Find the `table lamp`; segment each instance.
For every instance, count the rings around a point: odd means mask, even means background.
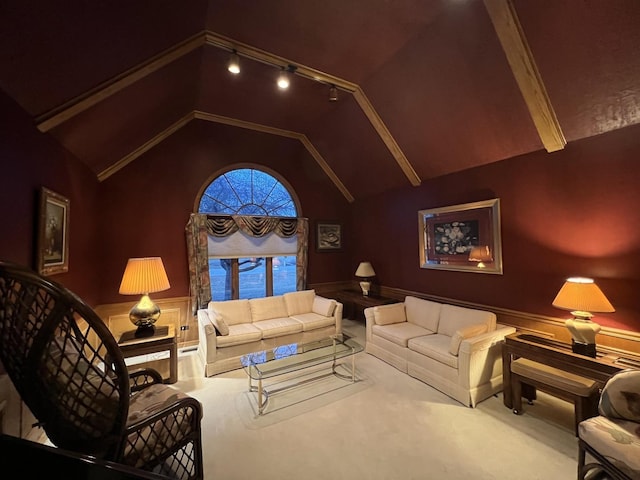
[[[154,325],[160,316],[160,307],[150,299],[149,294],[169,289],[170,286],[161,257],[148,257],[146,258],[130,258],[127,263],[118,293],[125,295],[131,295],[142,294],[142,298],[131,310],[129,314],[130,321],[137,327],[135,337],[144,337],[153,335],[155,329]]]
[[[591,278],[577,277],[571,277],[566,280],[554,300],[552,305],[558,308],[571,311],[574,318],[566,320],[565,324],[572,336],[572,352],[596,358],[596,346],[595,337],[602,327],[590,319],[594,316],[591,312],[605,313],[614,312],[614,308],[604,294]]]
[[[375,276],[375,272],[370,262],[361,262],[358,267],[354,275],[363,279],[360,282],[360,286],[362,290],[364,296],[368,296],[370,291],[371,283],[370,279]]]

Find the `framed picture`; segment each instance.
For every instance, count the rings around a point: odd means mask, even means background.
[[[319,221],[316,224],[316,250],[319,252],[323,252],[338,251],[342,250],[343,242],[342,227],[340,223]]]
[[[40,196],[37,261],[39,272],[44,275],[51,275],[68,271],[69,233],[69,212],[70,204],[68,199],[42,186]]]
[[[418,211],[419,229],[420,268],[495,274],[503,274],[501,240],[500,213],[500,203],[497,199]]]

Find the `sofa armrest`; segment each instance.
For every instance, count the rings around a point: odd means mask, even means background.
[[[327,300],[332,300],[336,302],[336,306],[332,316],[334,317],[335,321],[336,334],[342,333],[342,328],[343,308],[344,308],[342,303],[335,299],[326,297],[316,294],[315,297]]]
[[[516,332],[515,328],[498,324],[496,330],[475,336],[471,338],[463,340],[460,346],[458,360],[458,367],[461,384],[466,388],[473,388],[479,385],[490,381],[494,378],[502,375],[502,344],[505,336]]]
[[[367,342],[371,341],[372,337],[372,329],[375,324],[374,315],[374,307],[368,307],[364,309],[366,338]]]
[[[207,362],[211,362],[215,361],[217,342],[216,331],[214,326],[209,317],[208,310],[206,309],[199,309],[197,313],[199,340],[199,344],[198,348],[201,350],[201,354]]]

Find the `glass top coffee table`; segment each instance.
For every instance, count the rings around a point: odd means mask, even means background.
[[[265,388],[264,380],[284,375],[303,371],[309,368],[331,362],[331,374],[352,382],[356,382],[355,369],[355,354],[362,351],[363,347],[353,339],[343,334],[305,343],[293,343],[245,355],[240,359],[249,381],[249,391],[257,393],[258,414],[263,415],[270,394],[277,391]],[[337,371],[337,367],[344,364],[339,364],[338,360],[351,357],[350,374],[344,374]],[[317,379],[315,377],[285,387],[286,389]]]

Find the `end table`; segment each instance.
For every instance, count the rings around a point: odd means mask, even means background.
[[[155,327],[154,335],[145,337],[135,337],[135,330],[123,333],[118,341],[118,344],[125,358],[150,354],[165,351],[169,351],[169,377],[165,379],[165,383],[175,383],[178,379],[178,370],[177,339],[175,333],[175,327],[172,325],[161,325]]]

